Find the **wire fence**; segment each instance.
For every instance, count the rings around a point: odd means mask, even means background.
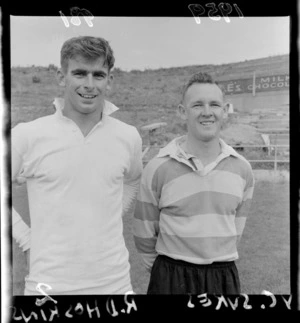
[[[258,149],[256,148],[265,149],[268,151],[267,156],[270,156],[274,158],[262,159],[247,159],[251,164],[258,163],[273,163],[274,165],[274,171],[277,171],[279,162],[280,163],[290,163],[290,160],[286,158],[287,159],[282,159],[282,154],[279,154],[279,150],[284,150],[285,154],[289,154],[289,145],[281,145],[271,144],[267,145],[253,145],[235,146],[231,146],[236,149],[237,149],[241,147],[244,148],[251,148]]]
[[[287,158],[282,159],[282,153],[279,152],[282,151],[285,156],[289,155],[289,145],[282,145],[271,144],[267,145],[231,145],[235,149],[249,161],[252,166],[255,166],[256,169],[263,168],[261,166],[262,164],[273,163],[273,167],[274,171],[278,171],[278,164],[289,164],[290,160]],[[153,146],[143,146],[143,159],[145,164],[151,160],[156,154],[160,148],[165,147],[162,145]],[[247,150],[259,150],[265,153],[266,158],[254,159],[247,157]],[[152,155],[148,156],[152,149],[153,150]],[[258,168],[256,167],[258,163]]]

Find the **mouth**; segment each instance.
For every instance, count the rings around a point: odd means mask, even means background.
[[[80,97],[84,98],[85,99],[92,99],[96,98],[97,95],[83,94],[78,93]]]
[[[203,121],[199,123],[202,125],[207,126],[211,125],[215,123],[214,121]]]

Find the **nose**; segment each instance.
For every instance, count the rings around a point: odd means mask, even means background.
[[[93,75],[89,74],[88,74],[85,79],[84,87],[87,89],[93,89],[94,87],[94,82]]]
[[[212,113],[212,112],[211,108],[209,104],[205,104],[202,109],[201,112],[202,115],[211,115]]]

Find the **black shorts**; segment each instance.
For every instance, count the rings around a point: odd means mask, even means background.
[[[234,261],[228,262],[216,262],[206,265],[202,265],[194,264],[179,260],[175,260],[163,255],[159,255],[156,259],[152,268],[147,294],[197,294],[197,295],[205,293],[210,294],[240,294],[240,284],[238,272]]]

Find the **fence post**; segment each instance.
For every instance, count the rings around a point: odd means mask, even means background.
[[[277,145],[274,145],[275,149],[275,156],[274,167],[274,171],[277,171]]]

